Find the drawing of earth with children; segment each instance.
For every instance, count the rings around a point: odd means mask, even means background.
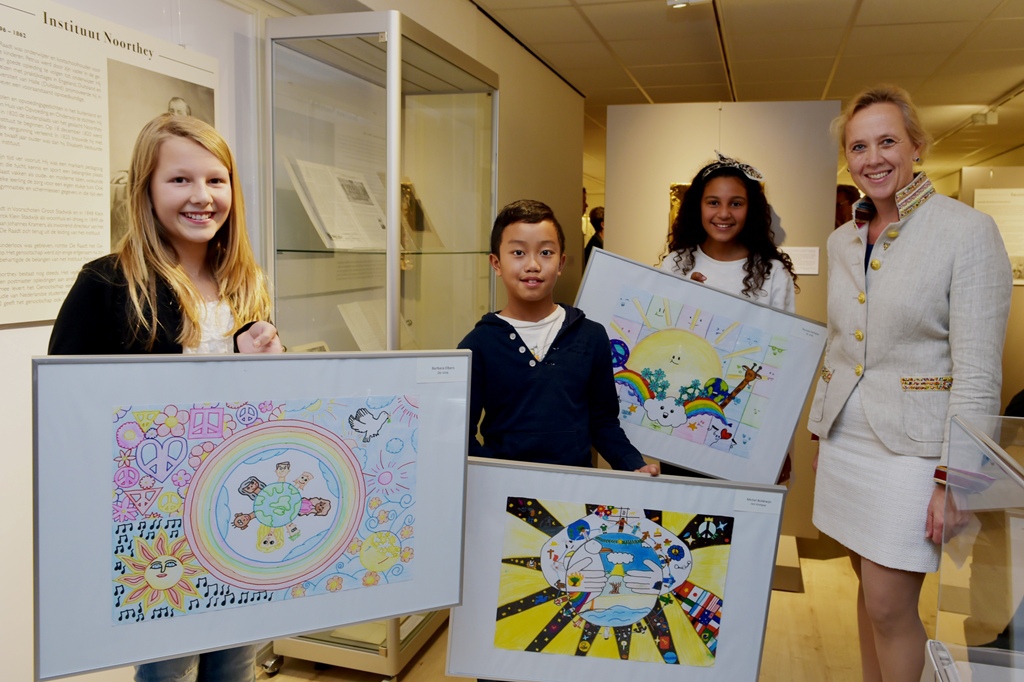
[[[625,286],[607,328],[610,339],[615,381],[620,404],[621,420],[738,456],[749,457],[789,344],[789,339],[687,304]]]

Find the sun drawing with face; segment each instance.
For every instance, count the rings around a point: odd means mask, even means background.
[[[187,539],[183,537],[171,543],[165,531],[161,530],[151,546],[141,537],[135,537],[136,557],[117,555],[129,572],[115,580],[130,589],[123,601],[124,607],[140,602],[146,611],[164,601],[173,608],[184,612],[185,597],[200,597],[191,580],[196,576],[207,573],[206,569],[194,563],[195,557],[188,545]]]

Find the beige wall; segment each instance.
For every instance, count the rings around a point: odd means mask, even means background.
[[[671,182],[688,182],[697,170],[713,158],[716,149],[756,166],[765,176],[767,195],[787,235],[784,246],[820,247],[820,275],[798,277],[797,314],[825,322],[827,263],[824,245],[834,225],[834,190],[838,151],[828,135],[828,123],[839,112],[839,102],[775,102],[771,103],[713,103],[612,106],[608,112],[606,199],[606,249],[645,263],[654,264],[663,247],[668,227],[668,187]],[[783,522],[783,533],[805,537],[818,536],[811,522],[814,480],[810,464],[817,449],[806,430],[806,405],[794,435],[794,473]]]

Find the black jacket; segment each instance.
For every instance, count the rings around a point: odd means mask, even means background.
[[[615,469],[634,470],[646,465],[640,454],[627,438],[618,421],[619,406],[614,383],[609,342],[604,328],[598,323],[585,319],[583,311],[565,305],[566,319],[544,359],[536,361],[512,326],[493,313],[486,314],[458,346],[473,351],[470,420],[470,455],[531,462],[591,467],[590,448],[592,444]],[[480,429],[485,445],[478,444],[475,436],[482,411],[484,416]]]
[[[146,350],[146,336],[137,339],[129,320],[129,302],[127,284],[113,253],[84,265],[60,309],[51,334],[48,351],[52,355],[98,355],[121,354],[182,354],[182,345],[176,341],[181,329],[182,319],[181,308],[170,286],[160,278],[156,284],[158,329],[153,349]],[[251,321],[235,332],[235,352],[237,352],[237,336],[253,325]]]

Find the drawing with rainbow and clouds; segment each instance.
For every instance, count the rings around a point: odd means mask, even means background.
[[[604,325],[609,338],[615,388],[618,394],[620,424],[629,439],[643,454],[702,473],[733,481],[775,483],[782,467],[806,397],[817,376],[826,339],[826,326],[764,305],[602,250],[592,254],[576,303],[590,319]]]
[[[620,401],[620,420],[739,457],[750,458],[777,380],[785,370],[793,340],[699,307],[696,303],[666,298],[633,287],[623,286],[607,328],[612,348],[615,381]]]
[[[419,408],[415,395],[285,400],[262,397],[234,402],[123,406],[115,409],[112,430],[112,614],[115,625],[357,589],[375,588],[411,578],[415,552],[415,478]]]

